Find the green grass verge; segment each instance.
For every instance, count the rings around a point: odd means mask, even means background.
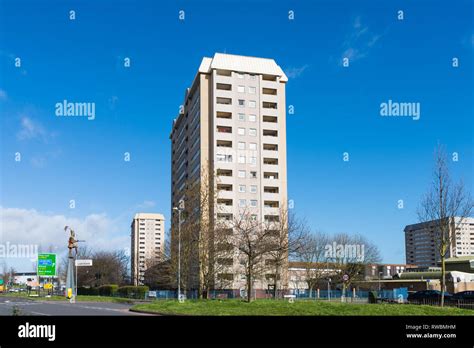
[[[76,301],[81,302],[102,302],[123,303],[127,303],[132,304],[136,302],[132,299],[116,297],[97,296],[93,296],[79,295],[76,299]],[[24,293],[9,293],[0,296],[11,297],[22,298],[34,300],[39,301],[68,301],[62,296],[54,296],[48,297],[40,296],[42,297],[32,296],[28,296]]]
[[[447,307],[442,308],[433,306],[400,304],[358,304],[300,300],[293,303],[281,300],[276,301],[270,300],[257,300],[250,303],[244,302],[240,300],[188,300],[184,303],[180,303],[175,300],[157,300],[149,304],[139,304],[132,307],[133,310],[152,312],[169,315],[199,315],[222,316],[250,316],[254,315],[271,316],[333,316],[331,315],[387,316],[432,315],[452,316],[457,315],[474,315],[474,311],[472,310]]]

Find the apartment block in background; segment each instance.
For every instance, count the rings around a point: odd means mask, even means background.
[[[164,250],[165,234],[165,220],[163,214],[151,213],[137,213],[134,218],[131,225],[131,274],[133,285],[143,285],[145,270],[151,265],[159,261]]]
[[[288,78],[273,59],[251,57],[216,53],[213,58],[204,58],[190,87],[186,90],[180,115],[174,120],[170,137],[172,144],[172,206],[176,207],[184,195],[187,182],[201,180],[203,168],[216,176],[212,180],[218,192],[217,209],[210,207],[210,211],[214,218],[225,221],[231,220],[244,209],[251,211],[259,221],[272,221],[279,213],[279,208],[287,204],[286,120],[285,87]],[[228,272],[220,276],[231,279],[234,289],[241,288],[243,284],[235,269],[239,266],[237,256],[232,262]],[[173,231],[172,240],[176,238]]]
[[[427,222],[409,225],[404,228],[405,236],[406,258],[407,264],[413,264],[419,267],[426,267],[437,266],[440,259],[440,256],[436,246],[436,242],[434,238],[436,226],[435,220]],[[454,233],[455,224],[457,225],[456,238],[453,238],[453,242],[450,246],[446,257],[459,257],[463,256],[474,255],[474,218],[465,218],[459,225],[460,218],[456,217],[450,222],[450,234]]]

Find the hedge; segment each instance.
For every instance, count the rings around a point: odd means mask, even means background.
[[[77,292],[78,290],[78,295],[82,295],[95,296],[99,295],[99,290],[98,288],[90,287],[78,287]]]
[[[120,297],[132,298],[139,299],[143,299],[145,298],[145,294],[149,291],[149,287],[147,286],[121,286],[123,287],[119,287],[117,291]]]
[[[118,288],[118,285],[114,284],[110,284],[106,285],[103,285],[98,288],[98,292],[100,296],[115,296],[117,292]]]

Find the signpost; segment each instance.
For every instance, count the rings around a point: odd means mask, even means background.
[[[341,298],[341,302],[344,302],[345,301],[346,289],[346,284],[349,279],[349,275],[345,274],[344,274],[342,278],[343,280],[343,290]]]
[[[92,259],[79,259],[75,260],[75,265],[78,266],[92,266]]]
[[[56,276],[56,263],[57,255],[53,253],[40,253],[39,255],[38,253],[37,269],[38,283],[40,283],[40,278],[42,277],[46,277],[51,278]],[[38,287],[38,294],[40,294],[40,290]]]
[[[78,272],[77,267],[90,266],[93,264],[92,259],[77,259],[75,260],[76,272],[76,288],[75,295],[77,298],[78,278],[77,280]]]
[[[41,253],[43,254],[38,254],[37,271],[38,276],[41,277],[41,276],[46,277],[52,277],[56,276],[56,254],[48,253]]]

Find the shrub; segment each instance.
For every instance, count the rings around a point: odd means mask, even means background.
[[[149,291],[149,287],[147,286],[123,286],[118,288],[117,292],[118,292],[119,296],[124,297],[138,299],[143,299],[145,298],[145,294]]]
[[[78,287],[77,292],[78,290],[78,295],[82,295],[95,296],[99,295],[99,290],[98,288],[90,287]]]
[[[100,296],[113,296],[117,293],[118,287],[118,285],[114,284],[110,284],[106,285],[103,285],[98,288],[98,292]]]
[[[370,291],[368,294],[368,299],[369,303],[377,303],[377,297],[378,295],[376,291]]]

